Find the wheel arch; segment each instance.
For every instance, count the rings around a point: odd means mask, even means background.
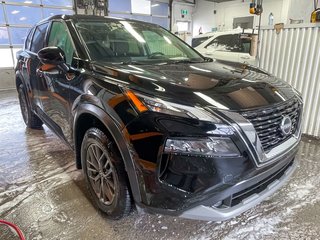
[[[16,90],[19,91],[19,88],[21,84],[23,85],[24,89],[28,104],[31,106],[31,110],[34,111],[32,107],[32,103],[31,105],[32,99],[31,101],[29,90],[28,92],[28,87],[26,83],[23,79],[23,76],[22,76],[20,71],[16,71],[15,74],[15,80]]]
[[[18,89],[21,84],[25,85],[24,84],[22,80],[22,76],[21,78],[20,74],[17,74],[15,78],[16,91],[17,89],[18,91]]]
[[[119,152],[124,162],[125,168],[129,181],[130,186],[135,202],[141,202],[141,197],[140,186],[139,181],[137,176],[135,164],[129,149],[126,143],[126,141],[119,128],[112,119],[105,111],[98,107],[87,103],[85,103],[78,106],[76,112],[74,119],[73,126],[73,135],[75,152],[76,158],[76,164],[78,169],[82,168],[81,163],[81,146],[84,135],[87,130],[92,127],[96,127],[103,131],[110,136],[116,145]]]

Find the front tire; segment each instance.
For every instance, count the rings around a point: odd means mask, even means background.
[[[113,142],[98,128],[90,128],[85,134],[81,148],[81,160],[84,173],[88,188],[93,200],[94,205],[107,215],[109,218],[118,219],[128,214],[131,209],[131,198],[129,192],[124,164]]]
[[[42,127],[43,122],[40,120],[38,116],[33,113],[28,103],[25,89],[22,83],[19,87],[18,90],[18,94],[20,106],[21,113],[24,121],[28,128],[35,129],[41,129]]]

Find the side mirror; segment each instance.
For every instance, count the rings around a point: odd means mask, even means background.
[[[50,46],[52,47],[46,47],[42,49],[38,52],[38,57],[41,63],[46,64],[54,65],[60,68],[64,71],[67,72],[69,69],[68,65],[66,63],[65,59],[65,55],[64,51],[60,48],[55,46]]]

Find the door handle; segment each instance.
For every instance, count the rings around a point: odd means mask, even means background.
[[[247,60],[251,58],[249,57],[239,57],[242,59],[246,59]]]
[[[206,52],[205,55],[213,55],[213,53],[211,52]]]

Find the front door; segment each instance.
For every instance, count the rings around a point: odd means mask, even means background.
[[[45,120],[48,126],[61,138],[71,144],[72,137],[71,128],[69,120],[70,116],[69,91],[70,83],[69,85],[70,76],[56,66],[41,65],[38,69],[37,74],[42,85],[46,86],[46,90],[41,97]],[[67,27],[64,22],[54,21],[51,26],[48,38],[48,46],[55,46],[59,47],[65,52],[66,62],[70,67],[72,64],[72,60],[75,53],[75,49],[73,44]]]

